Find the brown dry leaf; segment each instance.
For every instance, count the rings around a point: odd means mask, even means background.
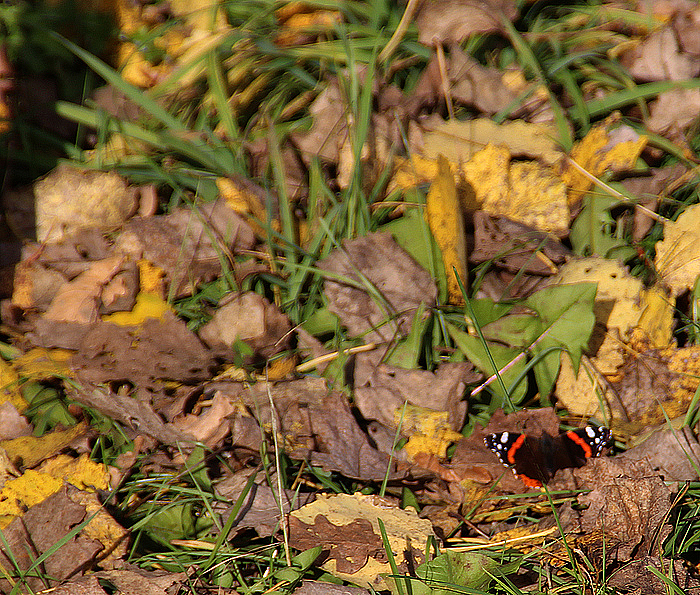
[[[329,301],[329,310],[339,317],[351,337],[364,336],[366,341],[385,342],[393,340],[398,335],[408,334],[416,310],[421,303],[434,306],[437,295],[437,289],[429,273],[415,262],[395,241],[390,233],[377,232],[352,240],[343,241],[342,249],[334,250],[330,255],[317,263],[318,268],[329,273],[324,284],[324,292]],[[364,278],[381,294],[381,298],[371,295],[364,287]],[[353,285],[347,284],[336,275],[353,281]]]
[[[502,30],[501,18],[513,20],[518,16],[518,10],[515,2],[511,0],[424,0],[417,11],[415,21],[419,31],[419,43],[430,46],[437,44],[460,44],[473,34],[497,32]]]
[[[294,459],[305,459],[328,470],[338,471],[347,477],[369,480],[382,480],[389,469],[389,478],[402,476],[394,470],[387,455],[373,448],[352,414],[345,398],[339,393],[329,390],[324,379],[319,378],[304,379],[273,383],[259,382],[252,386],[231,382],[212,382],[205,388],[204,399],[218,390],[236,406],[245,406],[267,432],[272,432],[270,397],[274,403],[281,442],[288,456]]]
[[[21,415],[11,401],[5,401],[0,404],[0,441],[9,440],[23,436],[30,436],[33,432],[33,425],[28,422],[27,418]]]
[[[458,431],[463,425],[468,403],[462,399],[466,386],[478,382],[482,377],[469,362],[441,364],[435,371],[419,370],[408,370],[379,362],[382,354],[357,354],[354,375],[354,390],[355,404],[365,419],[377,421],[394,432],[396,431],[396,415],[401,413],[404,403],[447,413],[450,427],[453,431]]]
[[[543,275],[548,276],[557,273],[557,265],[561,265],[573,255],[555,236],[538,231],[532,228],[504,217],[493,217],[482,211],[475,211],[474,216],[474,245],[469,257],[470,262],[479,263],[491,261],[495,267],[503,268],[513,273]]]
[[[634,427],[643,428],[664,423],[667,418],[673,419],[686,413],[700,381],[700,347],[676,348],[671,347],[663,350],[648,350],[637,353],[631,353],[623,367],[618,372],[617,378],[610,384],[615,396],[608,402],[613,420],[634,422]]]
[[[509,107],[518,96],[518,90],[507,84],[503,71],[493,67],[484,67],[476,60],[462,50],[459,45],[450,47],[449,56],[446,61],[447,79],[449,83],[449,95],[454,103],[474,107],[483,113],[494,114]],[[437,55],[434,54],[430,62],[423,71],[414,91],[408,99],[408,113],[418,113],[423,107],[434,108],[444,99],[443,80]]]
[[[20,518],[16,519],[3,531],[7,545],[1,548],[0,563],[4,566],[3,575],[13,575],[15,566],[21,571],[27,571],[34,560],[46,552],[56,543],[67,535],[75,526],[84,521],[87,515],[85,507],[74,502],[70,496],[78,490],[64,486],[52,496],[33,506]],[[94,564],[99,553],[104,550],[104,545],[80,532],[47,557],[42,564],[41,575],[48,578],[50,584],[54,586],[69,577],[84,573]],[[32,578],[30,573],[27,579],[27,585],[34,592],[42,590],[46,585],[41,577]],[[0,582],[0,589],[4,593],[10,593],[13,585],[3,578]]]
[[[679,43],[673,28],[669,25],[652,33],[642,41],[639,41],[635,47],[630,48],[619,56],[620,61],[624,65],[635,80],[644,82],[657,81],[674,81],[691,79],[700,74],[700,57],[689,54],[681,50]]]
[[[426,206],[424,214],[434,238],[441,251],[444,269],[447,278],[448,300],[450,304],[458,305],[464,303],[464,298],[460,287],[459,280],[466,284],[467,280],[467,268],[466,255],[467,251],[462,209],[459,202],[453,173],[447,160],[442,154],[437,157],[438,173],[426,197]]]
[[[288,318],[273,304],[255,292],[250,291],[242,293],[230,293],[221,300],[212,320],[203,326],[199,332],[200,339],[211,348],[221,350],[226,354],[232,355],[231,348],[238,339],[244,342],[265,359],[288,348],[290,343],[292,326]]]
[[[684,138],[680,134],[696,121],[700,110],[700,89],[675,89],[659,94],[655,101],[650,104],[650,117],[647,122],[649,129],[660,134],[669,135],[673,138],[678,137]]]
[[[8,222],[18,237],[46,242],[53,242],[87,228],[109,231],[118,227],[137,211],[138,205],[136,188],[128,186],[125,180],[115,172],[104,172],[83,170],[67,165],[61,165],[28,188],[8,193],[3,197]]]
[[[585,467],[574,470],[574,475],[592,491],[578,497],[579,503],[587,508],[581,514],[581,528],[585,533],[600,529],[613,543],[609,543],[606,554],[607,560],[623,562],[650,554],[662,543],[671,530],[666,524],[671,506],[671,492],[661,478],[655,475],[647,462],[619,461],[615,458],[592,458]]]
[[[276,489],[269,488],[262,479],[255,482],[243,501],[233,526],[235,532],[250,528],[255,529],[260,537],[274,536],[280,529],[280,500]],[[249,479],[252,470],[245,469],[216,484],[215,491],[218,496],[230,502],[236,502],[242,493]],[[294,490],[284,490],[282,497],[282,507],[285,515],[315,500],[315,495],[308,493],[298,493]],[[221,513],[221,527],[228,521],[232,507],[228,504],[223,506],[214,504],[215,512]]]
[[[79,390],[69,389],[69,396],[72,400],[90,407],[115,420],[141,435],[148,436],[163,444],[174,445],[185,442],[192,442],[193,438],[177,429],[172,423],[164,422],[161,416],[155,412],[153,407],[147,399],[140,395],[126,396],[112,392],[103,388],[95,388],[88,390],[83,389]],[[147,391],[136,391],[142,393]]]
[[[429,520],[421,519],[413,509],[402,510],[390,501],[374,496],[337,494],[333,495],[320,495],[316,501],[290,514],[290,543],[296,548],[304,550],[321,544],[328,556],[323,568],[338,577],[354,583],[378,589],[387,588],[381,574],[391,572],[379,528],[378,519],[382,519],[391,548],[395,555],[399,572],[403,573],[423,562],[428,538],[434,534]]]
[[[239,215],[221,199],[211,203],[201,204],[194,208],[181,208],[168,215],[144,218],[138,217],[131,219],[115,242],[115,251],[130,256],[134,262],[145,259],[166,272],[173,297],[182,297],[190,294],[199,282],[213,279],[221,273],[221,256],[252,248],[256,239],[252,231]]]
[[[60,287],[44,315],[46,320],[61,322],[92,323],[99,319],[99,309],[103,291],[109,283],[121,269],[124,262],[124,256],[113,256],[112,257],[93,263],[90,268],[71,281]]]
[[[691,593],[700,589],[700,581],[692,570],[682,559],[668,559],[655,556],[646,556],[640,559],[634,560],[615,571],[606,579],[606,585],[621,593],[634,593],[638,595],[656,595],[667,592],[670,584],[677,586],[682,593]],[[652,572],[651,567],[657,572]]]
[[[619,460],[639,461],[644,460],[666,481],[695,481],[698,477],[698,469],[700,469],[700,445],[688,426],[677,429],[664,429],[654,432],[650,437],[616,457]]]
[[[647,137],[641,136],[629,126],[620,123],[620,113],[614,113],[603,122],[593,127],[584,138],[576,143],[571,152],[571,160],[591,175],[597,178],[607,171],[619,171],[633,168],[647,143]],[[570,205],[578,204],[585,194],[593,185],[591,179],[582,173],[570,162],[563,173],[562,178],[568,187],[568,201]]]
[[[187,576],[185,572],[179,573],[161,570],[151,571],[137,568],[129,569],[107,570],[95,572],[79,578],[72,578],[51,591],[51,595],[107,595],[107,591],[100,586],[100,580],[114,586],[120,595],[170,595],[187,582]],[[112,587],[108,591],[112,593]]]
[[[656,254],[654,264],[663,283],[670,288],[672,296],[676,297],[685,291],[692,289],[700,273],[700,228],[697,223],[700,215],[700,205],[694,205],[685,209],[676,221],[665,221],[664,226],[664,239],[655,245]]]
[[[235,410],[230,401],[220,394],[216,394],[209,404],[195,414],[187,414],[173,421],[173,425],[211,449],[215,448],[226,436],[229,432],[227,419]]]

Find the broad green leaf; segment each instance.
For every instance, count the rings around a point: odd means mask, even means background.
[[[617,238],[613,235],[615,222],[609,210],[620,203],[619,199],[603,195],[593,195],[589,193],[583,198],[583,209],[571,226],[570,238],[574,252],[580,255],[599,255],[605,257],[612,250],[623,246],[627,246],[627,242],[622,238]]]
[[[532,348],[535,353],[542,352],[552,345],[551,341],[556,342],[566,349],[570,356],[575,370],[578,371],[582,351],[586,348],[595,323],[595,318],[593,310],[597,287],[596,283],[580,283],[548,287],[534,294],[525,300],[525,305],[539,313],[543,324],[543,333],[547,333],[547,337]]]
[[[496,561],[482,554],[474,552],[457,552],[448,550],[431,560],[418,566],[415,573],[422,581],[412,581],[412,587],[413,595],[454,595],[467,589],[482,589],[488,585],[492,579],[491,573],[497,565]]]
[[[488,377],[495,373],[484,346],[479,338],[472,336],[452,325],[448,324],[447,328],[458,349],[482,372]],[[523,358],[501,373],[506,388],[510,390],[510,397],[513,402],[519,402],[524,396],[527,390],[527,380],[523,377],[516,387],[511,386],[525,373],[526,360]],[[488,347],[499,371],[509,364],[522,352],[518,349],[494,343],[489,343]],[[505,399],[505,397],[499,383],[494,381],[490,386],[490,390],[495,394]]]

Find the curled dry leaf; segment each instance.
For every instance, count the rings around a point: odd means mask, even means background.
[[[344,241],[342,249],[335,250],[327,257],[316,264],[320,269],[332,274],[326,277],[324,291],[329,301],[329,310],[337,315],[352,337],[363,335],[367,341],[389,342],[398,334],[403,336],[408,333],[415,310],[421,303],[431,306],[435,304],[437,289],[429,273],[415,262],[395,241],[390,233],[372,233],[354,240]],[[371,292],[371,288],[365,286],[367,282],[377,291],[378,295]],[[352,285],[337,276],[352,280]]]

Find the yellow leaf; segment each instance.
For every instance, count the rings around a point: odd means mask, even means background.
[[[417,406],[407,405],[403,407],[397,408],[394,412],[394,423],[401,428],[402,434],[409,436],[409,440],[404,449],[410,460],[414,460],[417,455],[423,453],[441,458],[445,458],[447,448],[451,443],[461,439],[462,435],[452,430],[449,423],[449,414],[445,411],[439,411]]]
[[[11,363],[12,366],[23,380],[43,380],[49,378],[61,378],[69,376],[71,372],[69,361],[72,356],[72,352],[64,349],[48,349],[36,347],[17,357]]]
[[[96,489],[107,490],[109,487],[109,475],[105,465],[91,461],[86,453],[76,459],[67,455],[59,455],[48,460],[39,467],[38,471],[45,473],[55,478],[64,480],[82,490],[92,491]]]
[[[142,291],[137,295],[135,304],[131,312],[116,312],[112,314],[103,316],[102,321],[109,322],[122,326],[137,326],[147,319],[162,319],[167,312],[172,312],[173,310],[169,304],[159,296],[151,293],[145,293]]]
[[[20,516],[30,507],[41,502],[59,490],[63,484],[62,480],[29,468],[19,477],[7,480],[0,491],[0,528],[4,529],[16,516]]]
[[[672,343],[674,323],[674,301],[659,287],[652,287],[642,292],[642,301],[643,312],[638,322],[638,326],[650,341],[652,346],[659,349],[667,347]]]
[[[563,235],[568,230],[570,214],[567,203],[566,186],[551,168],[534,161],[510,163],[510,154],[507,148],[490,144],[486,148],[476,153],[471,160],[462,167],[465,177],[475,190],[476,198],[482,209],[492,215],[501,215],[541,230]]]
[[[13,368],[11,364],[0,358],[0,402],[8,401],[12,403],[18,412],[22,413],[27,408],[28,404],[20,392],[20,381],[19,376]]]
[[[433,235],[442,253],[443,263],[447,277],[449,302],[453,304],[464,304],[462,293],[456,276],[453,267],[461,279],[467,281],[466,243],[462,212],[453,175],[446,157],[440,155],[438,159],[438,175],[432,184],[426,200],[426,206],[425,215]]]
[[[700,215],[700,205],[693,205],[685,210],[676,221],[665,221],[664,226],[664,239],[655,245],[656,253],[654,264],[664,283],[671,289],[671,293],[675,297],[687,290],[692,289],[700,275],[700,227],[698,223]]]
[[[24,436],[9,440],[0,441],[0,448],[4,448],[13,464],[31,468],[67,447],[77,438],[86,432],[88,426],[84,421],[79,424],[64,430],[55,430],[41,437]]]
[[[137,264],[139,271],[139,284],[142,292],[149,294],[153,294],[157,296],[162,296],[164,289],[164,281],[166,274],[164,270],[145,259],[140,259]]]
[[[488,118],[478,118],[473,120],[463,121],[451,120],[439,125],[424,135],[423,155],[428,158],[436,158],[438,154],[444,154],[451,163],[463,163],[473,158],[475,154],[489,144],[505,148],[507,153],[512,156],[538,158],[547,164],[554,165],[562,159],[564,153],[558,148],[556,127],[552,125],[528,123],[518,120],[499,125]]]
[[[612,114],[602,123],[594,127],[590,131],[581,141],[577,142],[571,152],[571,159],[592,176],[598,177],[608,170],[615,170],[628,169],[634,166],[647,143],[647,137],[637,135],[629,127],[617,127],[620,119],[619,114]],[[591,187],[594,182],[573,165],[569,164],[562,174],[562,179],[569,189],[568,194],[569,205],[577,204]]]

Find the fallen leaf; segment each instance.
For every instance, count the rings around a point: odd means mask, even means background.
[[[462,212],[458,198],[454,178],[447,160],[444,156],[439,155],[437,160],[438,164],[438,174],[431,186],[426,198],[425,216],[428,222],[433,236],[441,251],[445,271],[447,278],[447,284],[449,303],[458,305],[465,303],[459,281],[466,285],[467,280],[466,241]]]
[[[655,101],[650,104],[650,117],[647,122],[649,129],[660,134],[678,136],[680,132],[686,131],[696,120],[700,107],[700,89],[673,89],[659,94]]]
[[[700,273],[700,230],[697,224],[698,216],[700,212],[700,205],[694,205],[687,208],[681,213],[676,221],[665,221],[664,226],[664,239],[655,244],[656,255],[654,261],[654,265],[663,283],[670,288],[672,296],[676,297],[682,293],[693,288]]]
[[[50,242],[59,240],[84,228],[95,228],[107,231],[117,228],[138,209],[136,189],[129,187],[124,179],[115,172],[104,172],[83,170],[67,165],[61,165],[27,189],[8,193],[4,197],[8,220],[19,237]]]
[[[112,256],[112,257],[96,262],[86,271],[74,279],[60,287],[44,315],[47,320],[66,322],[91,323],[96,321],[99,316],[99,304],[103,290],[121,268],[124,261],[123,256]]]
[[[442,364],[434,371],[414,369],[409,370],[379,362],[381,355],[357,354],[354,373],[354,388],[355,404],[365,419],[377,421],[396,432],[396,416],[401,414],[404,403],[447,413],[451,430],[458,431],[463,425],[467,408],[467,403],[462,396],[467,385],[477,382],[481,377],[468,362]]]
[[[252,248],[256,239],[251,229],[223,199],[189,208],[181,208],[168,215],[132,218],[125,226],[115,243],[115,251],[128,256],[135,262],[145,259],[165,271],[170,287],[170,292],[174,298],[188,296],[201,281],[211,280],[221,273],[221,255],[233,253]]]
[[[557,142],[557,130],[552,124],[534,124],[518,120],[499,124],[488,118],[476,118],[468,121],[453,120],[436,122],[429,126],[424,136],[422,155],[429,159],[436,159],[439,154],[443,154],[451,163],[462,164],[469,161],[489,144],[506,149],[510,157],[537,159],[548,165],[556,165],[562,160],[563,154]]]
[[[574,470],[574,475],[592,490],[578,497],[579,504],[586,507],[580,518],[581,530],[588,532],[598,529],[615,541],[605,554],[607,559],[623,562],[652,553],[671,531],[670,526],[666,525],[671,507],[671,493],[661,478],[655,475],[647,462],[618,461],[611,458],[601,457],[593,459],[584,467]]]
[[[433,534],[430,522],[420,518],[413,509],[402,510],[389,501],[375,496],[338,494],[334,495],[320,495],[316,501],[290,513],[290,542],[297,548],[303,550],[321,544],[328,556],[323,568],[340,578],[376,589],[386,588],[381,574],[391,572],[379,528],[379,519],[383,521],[390,547],[394,553],[399,572],[404,573],[416,562],[421,563],[424,559],[428,537]]]
[[[640,135],[630,127],[620,123],[620,113],[614,113],[603,122],[593,127],[584,138],[576,143],[571,152],[571,160],[591,176],[599,177],[606,171],[619,171],[633,168],[647,143],[647,137]],[[568,205],[576,205],[581,201],[584,195],[593,186],[593,181],[579,170],[576,166],[569,163],[562,174],[562,179],[568,187]]]
[[[273,304],[255,292],[229,293],[221,299],[212,319],[199,330],[199,337],[211,348],[221,349],[228,354],[237,340],[245,342],[258,354],[266,359],[288,348],[290,343],[292,326],[288,318]]]
[[[441,0],[421,2],[415,16],[415,21],[419,31],[419,43],[430,46],[437,44],[460,44],[473,34],[498,32],[502,30],[501,17],[512,21],[518,16],[518,10],[516,4],[509,0]]]
[[[38,557],[46,553],[75,527],[86,519],[86,508],[72,501],[70,497],[71,489],[61,486],[59,481],[59,489],[52,496],[32,506],[19,518],[3,529],[4,539],[0,559],[5,577],[15,577],[11,584],[6,578],[0,579],[0,589],[5,593],[9,593],[18,577],[17,572],[27,571]],[[26,585],[34,592],[44,589],[46,585],[43,580],[48,580],[50,585],[55,585],[67,578],[86,571],[92,566],[97,556],[104,548],[103,544],[86,536],[81,532],[64,543],[51,554],[46,556],[42,565],[42,577],[32,577],[30,573],[25,576]]]
[[[371,233],[366,236],[343,242],[343,247],[318,262],[317,266],[328,274],[324,286],[324,291],[329,301],[329,309],[340,318],[342,324],[347,327],[349,336],[353,337],[363,335],[366,341],[383,342],[391,341],[395,336],[408,334],[415,309],[422,303],[428,306],[434,305],[437,292],[432,277],[398,246],[389,233]]]
[[[671,26],[667,26],[659,30],[654,31],[644,39],[618,56],[622,64],[628,69],[630,74],[635,80],[644,82],[655,81],[675,81],[695,78],[700,72],[700,57],[681,51],[677,37]]]
[[[257,480],[245,497],[233,525],[233,531],[241,531],[248,528],[255,529],[259,536],[264,537],[275,535],[280,529],[281,515],[281,508],[285,515],[315,500],[315,495],[308,493],[299,493],[294,490],[284,490],[280,499],[277,490],[269,487],[264,480]],[[215,487],[216,494],[229,502],[236,502],[241,495],[249,479],[250,470],[243,470],[217,483]],[[227,523],[233,508],[228,504],[221,506],[214,504],[214,512],[221,513],[221,526]]]
[[[75,426],[62,430],[55,430],[41,437],[29,436],[24,436],[10,440],[0,442],[0,448],[4,448],[12,461],[19,466],[30,468],[34,467],[42,461],[58,453],[69,446],[78,438],[85,435],[88,431],[88,425],[83,422]]]

